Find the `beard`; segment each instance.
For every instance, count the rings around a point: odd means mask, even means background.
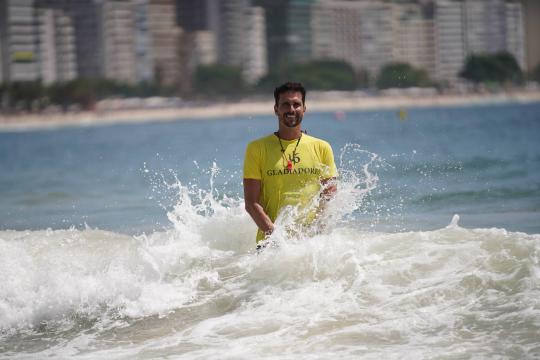
[[[286,114],[285,113],[282,117],[282,123],[288,127],[291,128],[293,128],[301,124],[302,120],[302,116],[296,113],[294,113],[294,117],[289,117],[287,116],[292,114],[290,113]]]

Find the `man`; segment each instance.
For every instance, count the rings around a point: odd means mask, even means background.
[[[328,200],[336,190],[336,184],[331,180],[338,176],[331,147],[327,142],[308,135],[302,132],[301,125],[306,108],[305,103],[306,92],[302,84],[288,82],[276,88],[274,92],[275,103],[274,111],[278,119],[278,131],[248,144],[244,162],[244,188],[245,208],[258,227],[257,244],[268,236],[274,231],[274,223],[280,211],[287,206],[305,208],[313,204],[313,199],[320,194],[323,201]],[[303,219],[296,219],[302,224],[307,224],[315,218],[318,209],[308,209]]]

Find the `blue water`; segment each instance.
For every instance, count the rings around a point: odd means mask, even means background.
[[[0,359],[24,358],[135,359],[451,359],[540,359],[540,212],[540,104],[452,108],[409,109],[406,120],[400,120],[396,111],[349,112],[344,120],[337,120],[333,113],[307,113],[303,124],[310,134],[327,139],[333,146],[340,175],[338,193],[325,208],[326,223],[315,232],[287,232],[295,226],[286,216],[277,221],[271,246],[258,255],[254,252],[255,225],[243,209],[241,171],[246,142],[276,130],[276,119],[272,116],[72,128],[0,133]]]
[[[271,115],[265,116],[122,125],[66,128],[34,131],[0,133],[0,229],[31,230],[51,228],[58,229],[89,226],[132,234],[157,230],[169,226],[165,210],[175,203],[171,195],[160,182],[177,176],[181,181],[194,183],[200,188],[209,189],[209,172],[214,162],[220,170],[214,185],[221,193],[234,197],[241,197],[241,170],[245,146],[248,141],[276,130],[276,119]],[[378,187],[356,213],[362,223],[397,230],[440,228],[448,223],[454,213],[461,214],[461,225],[467,227],[497,227],[530,233],[540,233],[540,104],[449,108],[409,109],[406,120],[400,121],[395,110],[350,112],[343,121],[336,120],[333,113],[307,113],[303,124],[310,134],[326,139],[332,144],[338,164],[341,150],[348,143],[358,144],[361,148],[378,155],[382,160],[376,171],[379,178]]]

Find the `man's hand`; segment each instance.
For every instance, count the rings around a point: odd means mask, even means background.
[[[325,179],[321,180],[321,184],[323,188],[321,194],[321,198],[326,201],[330,200],[334,195],[337,191],[337,185],[335,181],[337,179],[333,178],[327,178],[329,179]]]

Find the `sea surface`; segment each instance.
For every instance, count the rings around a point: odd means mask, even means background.
[[[308,133],[331,142],[339,172],[338,191],[316,228],[298,231],[290,212],[279,217],[270,245],[258,254],[254,248],[256,227],[243,209],[242,165],[246,143],[276,130],[277,121],[271,112],[266,116],[62,128],[0,133],[0,358],[160,359],[540,359],[540,103],[413,109],[375,111],[306,113],[303,124]]]

